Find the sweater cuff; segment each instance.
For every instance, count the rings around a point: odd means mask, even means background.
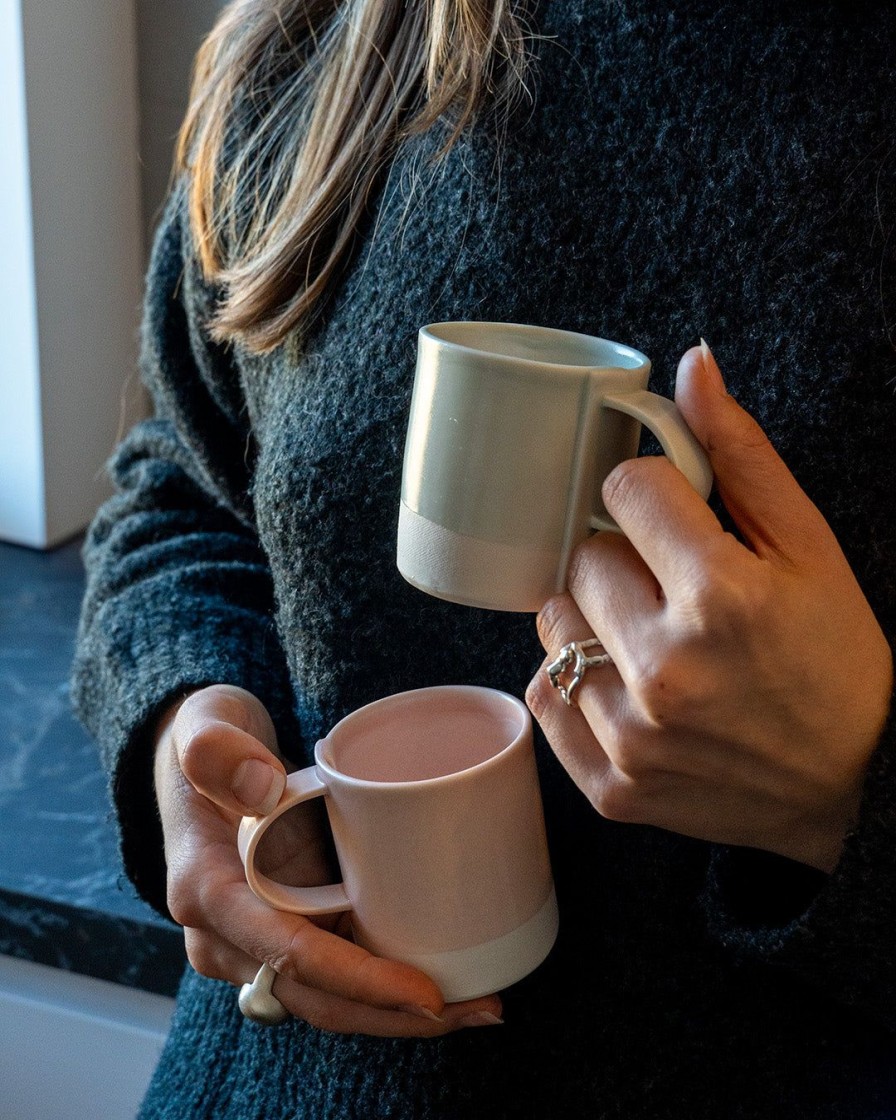
[[[896,1029],[896,714],[892,701],[889,718],[868,768],[858,821],[846,838],[838,865],[830,875],[770,854],[749,849],[717,847],[713,850],[704,902],[711,933],[740,961],[758,961],[786,968],[839,1001]]]
[[[299,731],[280,645],[272,622],[223,601],[188,602],[183,609],[171,610],[171,600],[160,588],[152,598],[163,597],[165,602],[147,601],[145,586],[137,607],[121,610],[121,602],[107,620],[102,610],[96,620],[98,630],[110,624],[104,657],[91,662],[92,685],[82,687],[79,708],[92,710],[92,721],[110,783],[110,793],[116,811],[120,851],[125,871],[141,897],[165,917],[170,919],[166,898],[166,870],[162,830],[154,789],[154,746],[150,736],[158,718],[168,706],[191,691],[212,684],[236,684],[257,696],[271,715],[283,754],[298,753]],[[127,640],[112,633],[115,618],[128,617]]]

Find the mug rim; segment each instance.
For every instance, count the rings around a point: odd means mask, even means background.
[[[380,698],[350,712],[337,722],[326,735],[321,737],[315,744],[314,759],[316,766],[329,778],[353,787],[396,791],[406,789],[420,790],[452,782],[467,781],[500,763],[508,753],[516,749],[532,729],[532,719],[527,707],[519,698],[501,690],[479,685],[436,685],[404,691]],[[375,708],[392,704],[400,699],[435,692],[444,693],[487,695],[509,701],[520,717],[520,725],[512,739],[493,755],[462,769],[427,778],[396,781],[391,780],[383,781],[356,777],[341,770],[323,756],[323,751],[335,732],[345,724]]]
[[[418,335],[438,346],[446,349],[537,368],[568,369],[584,372],[605,369],[621,369],[627,372],[635,372],[651,365],[647,355],[633,347],[613,340],[581,332],[539,325],[489,320],[448,320],[427,324],[419,328]],[[487,349],[445,337],[436,332],[443,327],[495,328],[526,332],[542,336],[581,342],[587,345],[597,343],[611,347],[616,354],[634,360],[637,364],[629,366],[598,364],[593,361],[567,362],[528,357],[519,357],[496,350]]]

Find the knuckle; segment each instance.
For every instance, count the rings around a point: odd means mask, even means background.
[[[288,941],[281,951],[270,958],[269,962],[274,970],[286,979],[301,984],[313,984],[313,961],[309,952],[309,936],[310,922],[299,920]]]
[[[691,632],[703,637],[726,635],[762,620],[772,608],[772,587],[764,570],[758,565],[748,572],[735,570],[729,565],[716,562],[708,564],[694,579],[682,612]]]
[[[601,490],[602,498],[605,506],[610,513],[628,506],[637,499],[640,481],[647,466],[648,459],[628,459],[616,465],[605,478]]]
[[[679,617],[686,623],[688,635],[702,636],[710,633],[717,616],[720,604],[724,597],[720,580],[706,566],[692,570],[686,596],[680,604]]]
[[[773,448],[770,439],[758,421],[734,402],[733,398],[728,399],[737,407],[737,419],[736,428],[729,443],[729,449],[733,443],[735,451],[750,453],[759,453],[764,459]]]
[[[536,618],[537,632],[542,645],[549,654],[555,655],[561,646],[569,639],[564,637],[571,606],[571,601],[569,595],[563,594],[552,597],[543,605]]]
[[[188,960],[193,969],[202,976],[213,979],[228,979],[222,973],[219,958],[212,938],[200,930],[187,928],[185,932],[185,947]]]
[[[597,812],[606,819],[622,823],[637,823],[639,818],[637,810],[638,801],[636,784],[632,779],[617,770],[604,775],[598,787],[591,792],[590,800]]]
[[[182,702],[177,710],[172,726],[175,741],[178,746],[178,754],[183,741],[192,734],[192,729],[203,721],[206,708],[205,690],[199,690],[188,695]]]
[[[167,889],[167,904],[172,917],[176,923],[184,927],[192,927],[200,924],[202,917],[202,908],[199,901],[192,877],[184,874],[180,870],[169,874]]]
[[[540,720],[547,710],[554,691],[545,671],[541,670],[530,682],[525,692],[525,701],[529,709],[536,720]]]
[[[698,670],[691,659],[679,655],[660,660],[644,668],[630,688],[641,723],[642,739],[650,761],[650,770],[665,769],[667,760],[664,733],[672,730],[693,727],[695,716],[704,710],[712,698],[713,681],[703,672]]]
[[[167,886],[167,900],[170,913],[176,922],[185,927],[201,927],[207,924],[207,915],[212,912],[221,901],[209,896],[214,893],[213,876],[209,874],[208,864],[195,850],[183,848],[169,859]]]
[[[684,683],[669,657],[642,661],[635,669],[629,684],[629,688],[637,703],[639,711],[646,719],[649,725],[655,728],[662,728],[674,722],[676,716],[686,703]]]
[[[600,489],[600,494],[609,513],[614,515],[625,510],[629,510],[643,501],[647,486],[659,484],[662,477],[671,466],[668,459],[663,456],[653,456],[643,455],[633,459],[625,459],[611,470]]]
[[[201,783],[207,769],[207,762],[210,754],[214,747],[214,742],[219,730],[216,723],[204,722],[191,729],[189,733],[182,737],[178,745],[178,756],[181,769],[187,779],[192,783]]]
[[[643,777],[650,769],[643,745],[636,742],[632,736],[617,735],[608,737],[605,735],[602,740],[605,752],[612,762],[616,769],[623,777],[636,781]]]
[[[240,728],[252,735],[271,749],[276,746],[276,733],[267,709],[255,695],[238,686],[219,683],[203,689],[203,701],[205,709],[212,713],[218,721]]]
[[[770,570],[763,565],[757,564],[750,571],[739,583],[740,605],[747,618],[761,620],[766,618],[775,610],[775,589]]]
[[[609,780],[618,779],[623,782],[628,792],[642,794],[655,780],[658,776],[668,770],[669,758],[668,741],[665,728],[633,711],[623,723],[611,722],[601,735],[601,744],[612,766]]]
[[[713,572],[701,581],[692,594],[688,610],[688,621],[703,636],[727,635],[742,628],[764,614],[767,607],[764,581],[758,579],[748,580],[732,577],[729,572]]]

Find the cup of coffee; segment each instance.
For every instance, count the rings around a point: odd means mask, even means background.
[[[655,434],[664,452],[705,499],[713,479],[708,459],[672,401],[646,390],[651,364],[647,356],[625,345],[577,333],[534,326],[487,322],[447,322],[428,325],[419,330],[417,367],[405,450],[398,532],[398,569],[411,584],[437,597],[472,606],[520,612],[537,612],[548,598],[564,589],[572,549],[598,528],[619,531],[600,500],[602,483],[616,464],[637,454],[642,423]]]
[[[531,718],[523,702],[502,692],[476,686],[439,686],[392,695],[349,714],[315,748],[315,765],[290,775],[279,805],[268,816],[243,818],[237,843],[252,891],[274,908],[309,915],[350,911],[355,941],[377,955],[411,964],[433,977],[448,1003],[470,999],[503,989],[531,972],[549,953],[558,931],[558,917],[533,747]],[[344,882],[316,887],[294,887],[275,882],[258,871],[256,849],[272,823],[295,805],[323,795]]]

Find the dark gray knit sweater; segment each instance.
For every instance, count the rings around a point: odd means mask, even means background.
[[[408,148],[394,164],[352,268],[334,291],[305,356],[255,359],[211,345],[202,329],[213,297],[199,281],[175,191],[156,241],[146,305],[143,368],[158,414],[132,431],[113,462],[119,493],[99,514],[85,549],[90,575],[75,675],[77,706],[101,743],[119,808],[126,866],[145,897],[164,907],[162,850],[151,790],[147,719],[180,690],[215,681],[235,682],[258,694],[274,714],[283,747],[301,762],[318,736],[349,710],[389,692],[443,682],[482,683],[521,694],[541,655],[531,617],[490,614],[429,599],[402,582],[393,562],[401,462],[418,326],[435,320],[480,318],[537,323],[597,334],[636,345],[654,358],[653,388],[670,395],[677,357],[705,334],[737,398],[757,417],[836,532],[886,633],[896,636],[896,255],[896,6],[864,0],[544,0],[534,107],[519,112],[501,146],[488,128],[473,129],[432,179],[423,162],[434,136]],[[190,975],[144,1116],[330,1120],[555,1118],[896,1118],[896,728],[890,726],[870,767],[861,819],[830,879],[768,855],[722,849],[651,829],[605,822],[589,807],[542,743],[540,763],[561,906],[562,935],[548,963],[505,995],[506,1026],[422,1042],[328,1035],[296,1022],[266,1033],[240,1018],[233,988]]]

